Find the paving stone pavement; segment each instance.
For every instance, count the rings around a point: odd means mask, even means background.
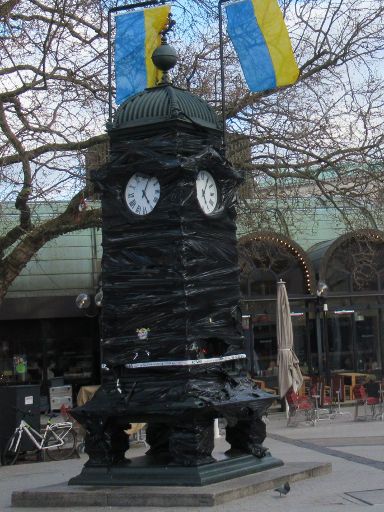
[[[142,512],[183,512],[190,510],[190,512],[251,512],[322,511],[333,512],[343,510],[361,510],[368,507],[377,511],[384,511],[384,422],[379,420],[375,421],[353,421],[351,416],[341,416],[331,421],[320,421],[314,427],[302,423],[295,427],[286,427],[286,421],[283,413],[272,413],[267,422],[268,437],[265,442],[274,456],[286,462],[332,462],[332,474],[293,483],[289,495],[282,497],[272,490],[214,507],[195,507],[190,509],[174,507],[170,509],[151,507],[131,509]],[[71,477],[79,473],[87,456],[81,458],[58,462],[45,462],[24,464],[8,467],[0,467],[0,512],[21,512],[43,510],[40,508],[12,508],[10,504],[12,491],[34,488],[67,481]],[[128,507],[95,507],[89,508],[79,507],[71,508],[76,512],[90,511],[97,512],[108,510],[115,512],[130,511]],[[132,456],[142,454],[146,449],[142,445],[132,448]],[[222,438],[216,441],[224,451],[227,445]],[[54,512],[68,512],[68,508],[55,508]]]

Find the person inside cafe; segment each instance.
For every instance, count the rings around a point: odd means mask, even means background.
[[[364,384],[368,397],[374,397],[376,398],[380,396],[380,387],[379,383],[375,381],[373,376],[368,376]]]
[[[266,370],[266,375],[271,375],[275,376],[278,375],[278,368],[275,360],[271,360],[267,369]]]

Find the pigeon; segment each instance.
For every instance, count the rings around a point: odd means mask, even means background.
[[[285,484],[275,489],[274,490],[280,493],[280,497],[285,496],[288,494],[290,490],[290,486],[288,481],[284,483]]]

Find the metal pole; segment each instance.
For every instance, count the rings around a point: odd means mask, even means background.
[[[225,83],[224,60],[224,55],[223,32],[222,5],[223,4],[228,2],[232,0],[220,0],[218,5],[219,9],[219,32],[220,54],[221,83],[222,110],[222,119],[223,141],[223,147],[224,155],[225,157],[226,145],[226,113],[225,90]]]
[[[251,321],[251,316],[248,314],[242,316],[242,326],[244,335],[246,352],[247,358],[247,369],[252,377],[254,373],[253,348],[251,338],[251,333],[250,329]]]
[[[328,336],[328,306],[325,300],[323,302],[323,337],[324,343],[325,361],[325,365],[326,385],[330,385],[331,372],[330,365],[329,341]]]
[[[109,109],[108,123],[112,123],[112,46],[111,42],[112,20],[112,13],[113,13],[125,10],[132,10],[138,8],[142,8],[153,5],[158,5],[165,4],[167,0],[150,0],[142,2],[138,2],[134,4],[126,5],[110,8],[108,11],[108,32],[107,36],[108,40],[108,77]]]
[[[321,322],[322,316],[321,299],[318,295],[316,305],[316,339],[317,343],[318,361],[318,370],[319,376],[323,376],[324,372],[323,361],[323,326]]]
[[[108,123],[112,123],[112,61],[111,36],[111,10],[109,10],[108,13],[108,69],[108,102],[109,106]]]

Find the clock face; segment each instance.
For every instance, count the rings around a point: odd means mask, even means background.
[[[211,214],[216,209],[218,202],[218,192],[217,187],[215,181],[213,177],[208,171],[203,170],[198,173],[196,181],[196,187],[197,197],[199,204],[201,208],[205,214]]]
[[[144,216],[151,212],[155,207],[160,197],[160,185],[158,180],[155,176],[150,176],[138,173],[136,173],[131,176],[126,186],[125,193],[125,199],[128,207],[131,212],[137,215]]]

